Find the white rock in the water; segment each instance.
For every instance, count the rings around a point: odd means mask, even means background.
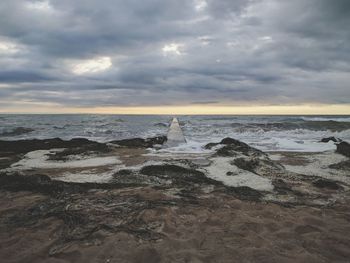
[[[169,129],[167,136],[167,141],[165,145],[167,147],[173,147],[183,143],[186,143],[182,130],[177,119],[178,118],[173,118],[172,122]]]

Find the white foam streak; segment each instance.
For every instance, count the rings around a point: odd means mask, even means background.
[[[44,169],[67,168],[77,168],[96,167],[106,165],[113,165],[122,163],[115,157],[96,157],[88,158],[77,160],[69,160],[64,162],[54,161],[48,160],[48,154],[60,151],[57,149],[53,150],[39,150],[30,152],[25,155],[23,159],[16,163],[11,166],[11,168],[16,169],[34,169],[39,168]]]

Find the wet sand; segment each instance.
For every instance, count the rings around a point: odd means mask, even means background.
[[[18,222],[11,224],[0,232],[2,262],[349,262],[350,206],[342,203],[331,208],[302,206],[289,208],[274,204],[242,201],[226,195],[214,194],[197,197],[195,203],[187,202],[180,202],[173,205],[165,204],[153,205],[131,214],[133,223],[143,225],[142,229],[154,231],[153,236],[140,232],[133,233],[130,229],[122,230],[114,229],[108,225],[118,224],[118,217],[108,212],[102,207],[96,207],[94,203],[104,195],[108,195],[115,206],[123,200],[137,196],[140,202],[147,200],[151,203],[167,199],[161,191],[148,188],[142,188],[100,193],[90,193],[81,200],[75,200],[67,210],[78,213],[82,210],[88,210],[87,216],[96,217],[106,217],[92,234],[82,238],[78,234],[62,243],[59,236],[66,231],[77,231],[67,228],[65,221],[52,216],[31,222],[25,221],[21,228]],[[24,192],[12,193],[1,191],[1,204],[2,222],[6,219],[13,221],[17,218],[10,218],[19,210],[25,211],[45,200],[45,196]],[[90,200],[93,204],[91,208]]]
[[[266,154],[240,143],[230,141],[208,155],[179,155],[174,158],[164,155],[150,154],[144,147],[112,147],[111,151],[101,153],[95,152],[84,159],[114,156],[118,161],[114,164],[91,167],[73,167],[49,168],[44,166],[27,168],[18,166],[18,161],[24,159],[26,153],[11,153],[12,164],[0,172],[0,254],[1,262],[350,262],[350,213],[349,172],[348,168],[335,169],[328,166],[349,160],[348,158],[333,152],[319,153],[299,153],[277,152]],[[270,182],[273,189],[241,185],[227,185],[225,180],[243,173],[248,177],[252,174]],[[64,183],[59,179],[69,171],[71,178],[87,170],[95,174],[109,174],[92,183],[80,182],[77,177]],[[216,171],[219,181],[213,179]],[[61,166],[67,162],[57,161]]]

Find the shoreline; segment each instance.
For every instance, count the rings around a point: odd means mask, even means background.
[[[66,141],[56,139],[21,142],[0,142],[0,200],[1,229],[0,240],[0,256],[7,262],[188,262],[311,262],[330,261],[345,262],[350,257],[349,236],[350,201],[349,158],[338,153],[263,152],[235,139],[227,138],[218,143],[211,143],[204,146],[211,151],[204,154],[189,154],[167,155],[157,154],[157,149],[166,141],[162,136],[148,139],[133,139],[116,141],[105,144],[82,139]]]

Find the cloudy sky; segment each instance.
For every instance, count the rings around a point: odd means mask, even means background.
[[[287,113],[311,107],[315,113],[350,113],[350,0],[151,0],[32,0],[0,0],[0,112],[147,112],[147,108],[153,111],[179,109],[196,112],[237,112],[241,109],[264,109],[268,108],[275,114],[281,106]]]

